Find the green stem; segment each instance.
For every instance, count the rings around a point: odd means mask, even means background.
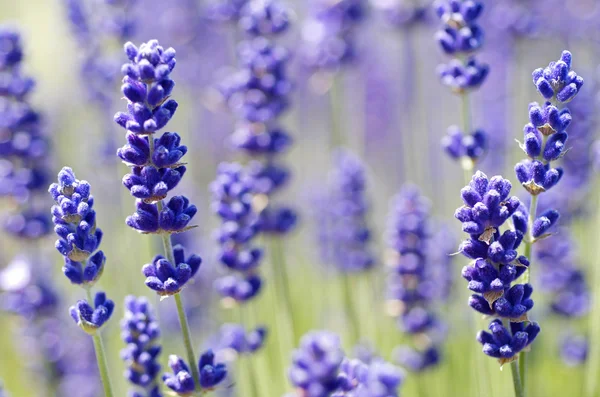
[[[470,99],[468,92],[461,93],[462,122],[463,126],[463,133],[468,135],[471,132],[472,126],[471,114]],[[472,178],[474,167],[473,161],[469,157],[464,156],[461,160],[461,165],[463,169],[464,173],[464,182],[468,185]]]
[[[287,273],[287,265],[285,255],[283,251],[283,240],[279,237],[273,237],[272,240],[271,247],[273,271],[275,279],[274,287],[277,295],[284,303],[286,315],[289,321],[290,329],[290,333],[292,341],[292,347],[296,342],[296,324],[290,291],[289,277]]]
[[[511,366],[511,372],[512,374],[515,397],[525,397],[524,385],[523,385],[520,374],[519,367],[516,361],[514,361],[510,364]]]
[[[523,275],[523,283],[528,283],[530,278],[531,264],[533,260],[532,256],[533,252],[533,226],[536,216],[538,201],[538,196],[534,195],[531,199],[528,220],[528,237],[525,242],[524,255],[528,258],[530,265]],[[527,355],[525,351],[522,351],[519,355],[518,365],[519,373],[523,389],[526,385],[527,365]]]
[[[360,334],[359,336],[360,323],[357,318],[352,297],[352,288],[350,280],[350,275],[346,273],[342,273],[342,285],[344,301],[344,307],[347,319],[349,323],[348,327],[351,338],[351,343],[357,343],[359,340]]]
[[[196,362],[195,355],[193,349],[191,334],[183,304],[180,293],[174,295],[177,308],[179,320],[181,326],[182,332],[182,336],[184,341],[184,345],[186,350],[187,359],[192,372],[192,376],[194,381],[197,388],[200,384],[200,378],[198,368],[198,363]]]
[[[195,385],[199,388],[200,380],[198,365],[193,348],[191,334],[187,318],[180,293],[176,293],[174,297],[176,304],[180,324],[188,363],[191,369]],[[171,264],[175,264],[175,262],[170,234],[161,234],[163,244],[166,258]],[[162,202],[157,203],[159,213],[162,209]]]
[[[341,130],[341,122],[340,115],[342,110],[341,107],[341,97],[342,99],[340,77],[337,73],[333,78],[332,84],[329,92],[330,106],[331,134],[330,132],[330,151],[343,144],[343,140]]]
[[[257,397],[261,395],[258,392],[258,388],[256,384],[256,375],[254,374],[253,367],[250,363],[250,355],[242,356],[240,357],[239,366],[245,368],[246,368],[247,375],[250,386],[250,397]],[[240,323],[245,327],[249,327],[248,321],[244,317],[244,310],[249,310],[249,303],[247,303],[243,306],[238,306],[239,314],[239,319]]]
[[[101,379],[103,386],[105,397],[113,397],[114,395],[112,390],[106,357],[105,350],[103,344],[102,338],[98,333],[92,336],[94,345],[97,364],[100,374]],[[91,289],[87,288],[86,292],[89,305],[93,305],[93,300],[92,296]]]
[[[586,374],[586,396],[591,397],[598,396],[598,382],[600,370],[600,315],[597,313],[593,313],[589,316],[590,322],[590,342],[589,344],[590,348],[589,357]],[[593,291],[593,298],[592,302],[596,308],[599,301],[600,303],[600,264],[596,263],[593,267],[593,272],[594,282],[591,284],[594,286]],[[600,232],[600,211],[597,211],[596,216],[596,233]],[[597,201],[600,207],[600,200]]]

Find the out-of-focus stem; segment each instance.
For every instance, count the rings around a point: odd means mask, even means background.
[[[343,141],[341,129],[341,122],[340,118],[341,110],[341,100],[342,96],[341,87],[341,78],[339,74],[333,75],[331,86],[329,93],[330,105],[330,120],[331,124],[330,139],[329,146],[330,144],[330,151],[342,145]]]
[[[590,324],[589,359],[587,364],[585,394],[588,397],[594,397],[598,395],[598,381],[600,374],[600,316],[597,312],[590,315]],[[597,308],[600,301],[600,263],[596,263],[593,267],[593,289],[592,308]],[[597,211],[595,224],[596,232],[600,231],[600,211]],[[597,200],[600,206],[600,194]]]
[[[511,366],[511,370],[515,395],[515,397],[525,397],[524,385],[522,383],[520,375],[519,367],[516,361],[514,361],[510,364]]]
[[[471,131],[472,127],[470,100],[469,93],[465,91],[460,95],[461,99],[463,133],[468,135]],[[467,158],[463,158],[461,162],[462,167],[464,172],[464,181],[467,186],[471,180],[473,174],[474,168],[473,160]]]
[[[356,314],[352,297],[351,275],[346,272],[342,273],[342,285],[344,301],[344,310],[346,314],[346,317],[349,323],[348,325],[349,333],[351,337],[351,343],[353,344],[358,342],[360,337],[360,323]]]

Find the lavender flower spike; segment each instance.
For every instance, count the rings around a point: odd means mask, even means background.
[[[127,368],[125,372],[125,378],[144,392],[144,394],[133,394],[133,396],[158,397],[162,396],[158,385],[157,376],[162,366],[157,362],[162,349],[159,343],[160,331],[159,326],[155,318],[151,307],[146,298],[142,297],[126,296],[125,301],[125,315],[121,322],[121,338],[127,345],[121,352],[121,358],[126,362]]]
[[[87,181],[81,181],[77,179],[72,169],[65,166],[58,174],[58,182],[50,185],[49,192],[56,203],[52,208],[53,221],[55,225],[54,229],[59,238],[56,242],[56,248],[64,257],[64,264],[63,271],[72,283],[90,287],[99,279],[104,269],[105,257],[102,251],[98,250],[102,237],[102,231],[96,227],[96,214],[93,208],[94,199],[90,193],[91,187]]]
[[[338,336],[327,331],[313,331],[303,336],[300,342],[300,348],[294,351],[292,358],[292,366],[289,371],[289,377],[291,382],[295,387],[299,388],[304,395],[308,397],[327,397],[340,386],[340,380],[338,374],[341,365],[344,358],[344,354],[341,348],[341,343]]]

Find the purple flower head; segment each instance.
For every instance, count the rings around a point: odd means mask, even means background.
[[[246,168],[249,177],[253,179],[253,192],[269,196],[284,187],[288,182],[290,174],[289,170],[284,166],[275,161],[271,160],[265,163],[258,161],[253,161],[248,164]]]
[[[277,46],[262,36],[240,44],[239,55],[240,69],[225,80],[220,86],[220,90],[231,111],[239,118],[250,122],[264,123],[277,117],[287,109],[289,102],[289,96],[292,86],[286,75],[286,69],[289,58],[289,52],[283,47]]]
[[[519,266],[504,264],[506,265],[500,265],[498,270],[496,266],[484,259],[477,259],[471,265],[463,267],[462,271],[462,275],[468,282],[468,288],[472,291],[483,295],[486,300],[491,304],[504,294],[504,291],[510,287],[511,283],[519,277],[527,268],[525,265]],[[530,264],[526,260],[526,265]]]
[[[437,346],[432,345],[428,347],[423,351],[414,349],[408,346],[400,346],[395,349],[392,354],[394,358],[394,361],[413,372],[422,372],[437,365],[441,361],[440,351]]]
[[[164,296],[168,296],[176,294],[180,292],[188,281],[196,274],[203,260],[197,255],[193,254],[186,259],[184,249],[180,244],[173,248],[174,263],[170,263],[166,258],[161,255],[157,255],[152,262],[143,266],[142,272],[146,277],[145,284],[151,289],[157,292],[158,295]]]
[[[572,58],[572,54],[568,51],[563,51],[559,60],[551,62],[546,68],[539,68],[533,71],[532,75],[534,84],[539,92],[544,98],[549,100],[555,98],[561,103],[570,102],[577,94],[583,85],[583,78],[577,75],[575,71],[571,70]]]
[[[533,224],[532,231],[532,237],[537,238],[544,236],[547,232],[558,220],[560,215],[557,210],[547,210],[536,219]]]
[[[583,364],[587,361],[589,350],[589,341],[585,336],[573,334],[569,334],[560,341],[560,355],[564,363],[572,368]]]
[[[259,216],[256,211],[253,204],[255,188],[255,179],[247,173],[245,169],[237,163],[223,163],[219,166],[217,178],[210,186],[213,198],[212,209],[223,221],[220,228],[214,233],[221,248],[219,255],[220,261],[230,270],[242,273],[256,272],[262,258],[262,250],[253,245],[253,241],[259,230]],[[252,283],[248,284],[246,278],[240,279],[227,277],[219,280],[217,289],[225,296],[237,296],[239,292],[237,288],[244,287],[243,300],[253,297],[258,291],[260,285]]]
[[[262,211],[260,215],[260,229],[262,233],[277,235],[285,235],[295,228],[298,218],[296,211],[288,207],[275,207],[269,206]]]
[[[219,331],[218,340],[216,343],[215,349],[231,349],[240,354],[246,354],[256,352],[264,345],[267,335],[267,328],[263,326],[259,326],[252,330],[246,331],[242,325],[236,324],[224,324]]]
[[[102,250],[98,251],[83,262],[77,262],[65,257],[64,260],[63,272],[72,283],[89,286],[93,285],[99,279],[103,272],[106,259]]]
[[[488,139],[486,133],[482,130],[477,130],[468,135],[464,135],[460,128],[456,126],[452,126],[448,128],[447,135],[442,138],[442,145],[448,155],[455,160],[461,160],[467,158],[474,164],[483,157],[486,152],[488,144]]]
[[[159,325],[146,298],[142,297],[126,296],[125,301],[125,312],[121,324],[121,337],[126,346],[121,352],[121,358],[126,364],[125,377],[128,381],[144,390],[146,396],[152,397],[160,395],[156,383],[157,377],[161,368],[158,359],[161,352]]]
[[[234,274],[222,277],[215,281],[215,288],[222,297],[226,298],[230,298],[238,302],[245,302],[255,297],[260,291],[263,283],[260,275],[251,273],[244,275],[234,275]]]
[[[127,225],[141,233],[146,234],[156,234],[165,233],[170,234],[184,232],[196,226],[188,226],[197,211],[196,206],[190,204],[188,199],[184,196],[172,196],[160,212],[156,204],[149,204],[140,199],[136,200],[136,212],[132,215],[127,217],[126,221]]]
[[[154,151],[150,159],[150,149],[147,137],[130,132],[128,132],[126,136],[128,143],[121,148],[118,149],[117,154],[120,159],[126,164],[130,166],[138,166],[142,167],[151,164],[159,168],[176,168],[182,165],[180,161],[187,152],[187,147],[180,144],[181,140],[180,136],[176,133],[166,132],[159,138],[154,138]]]
[[[534,303],[531,297],[533,290],[530,284],[516,284],[504,292],[504,295],[496,300],[491,305],[482,295],[473,295],[469,300],[469,305],[474,309],[486,315],[493,315],[504,318],[507,318],[514,322],[528,321],[527,316],[527,312],[532,309]]]
[[[251,0],[241,9],[241,16],[239,20],[239,27],[248,34],[254,36],[262,36],[275,35],[283,33],[288,29],[290,22],[289,10],[277,0]]]
[[[366,182],[364,165],[357,156],[348,151],[340,150],[335,154],[333,171],[329,174],[331,208],[332,234],[330,243],[333,250],[334,262],[340,271],[357,272],[368,270],[375,265],[375,259],[370,250],[371,233],[367,224],[367,216],[369,208],[365,192],[366,188]]]
[[[544,165],[540,160],[523,160],[515,165],[515,171],[517,178],[524,188],[532,195],[538,195],[548,190],[557,184],[563,176],[563,172],[562,168],[551,168],[549,163]]]
[[[304,65],[310,69],[319,70],[335,70],[344,65],[351,63],[356,58],[356,53],[355,44],[351,33],[342,31],[339,24],[326,20],[322,20],[314,17],[308,19],[304,24],[302,28],[302,46],[300,51]]]
[[[236,129],[231,138],[231,143],[235,148],[246,152],[253,156],[267,156],[280,154],[287,150],[292,143],[292,138],[284,131],[278,127],[270,128],[262,124],[250,123],[242,123]]]
[[[34,240],[47,235],[52,229],[52,223],[46,212],[42,213],[32,209],[27,209],[21,212],[8,214],[4,223],[4,230],[9,234],[17,238],[24,240]]]
[[[95,212],[93,208],[93,198],[90,194],[90,186],[88,182],[77,180],[71,168],[65,167],[58,173],[58,182],[50,185],[49,192],[57,204],[52,207],[54,229],[59,238],[55,245],[57,249],[66,258],[65,269],[70,269],[73,262],[85,262],[98,248],[102,238],[102,231],[96,227]],[[83,278],[90,282],[95,281],[103,264],[103,255],[99,254],[91,264],[95,266],[97,271],[93,272],[93,266],[86,268],[89,273]],[[72,272],[68,277],[73,281],[78,279]]]
[[[187,396],[192,394],[198,390],[204,392],[212,390],[224,380],[227,374],[227,369],[224,363],[215,363],[215,357],[213,351],[209,350],[201,355],[198,365],[200,376],[200,385],[195,385],[192,376],[188,367],[184,360],[174,355],[169,356],[169,365],[173,373],[165,373],[162,378],[165,385],[179,396]]]
[[[302,337],[299,348],[293,352],[292,359],[292,366],[289,371],[289,378],[292,385],[298,388],[308,397],[326,397],[330,395],[340,386],[340,379],[338,375],[344,356],[341,346],[340,340],[338,336],[328,331],[312,331]]]
[[[541,134],[548,136],[558,132],[565,131],[567,127],[571,124],[572,118],[571,112],[566,108],[560,110],[549,102],[545,102],[542,108],[537,102],[529,103],[529,115],[530,125],[536,128]]]
[[[524,323],[511,323],[511,331],[506,329],[500,320],[496,319],[490,323],[489,328],[491,332],[481,331],[477,336],[478,341],[483,345],[483,352],[487,355],[498,359],[501,364],[504,364],[516,360],[520,352],[533,342],[540,331],[538,323],[532,322],[525,326]]]
[[[123,65],[122,70],[124,74],[122,92],[128,100],[128,113],[119,112],[115,116],[115,121],[124,128],[134,133],[141,134],[152,134],[165,126],[172,117],[177,107],[177,103],[169,97],[174,87],[174,81],[170,79],[170,74],[176,65],[175,52],[172,48],[164,50],[155,39],[141,45],[139,49],[130,42],[126,43],[124,49],[130,62]]]
[[[494,231],[508,220],[514,213],[520,205],[519,199],[515,196],[509,197],[510,191],[512,186],[508,180],[504,179],[500,176],[495,176],[490,179],[481,171],[477,171],[473,176],[471,182],[461,190],[461,195],[465,205],[457,209],[454,216],[461,222],[463,231],[472,235],[479,236],[486,232]]]
[[[123,178],[123,184],[131,193],[135,197],[142,200],[147,203],[155,203],[166,198],[169,191],[175,188],[181,180],[186,170],[186,166],[180,166],[176,168],[156,168],[153,166],[146,166],[144,167],[132,167],[132,173],[126,174]]]
[[[369,365],[366,373],[362,374],[362,380],[356,390],[348,395],[352,397],[398,397],[399,393],[398,389],[402,384],[404,380],[404,373],[397,367],[389,363],[381,361],[375,361]]]
[[[489,67],[487,64],[479,63],[474,57],[470,57],[465,64],[461,60],[455,59],[451,60],[448,64],[440,64],[437,69],[438,74],[442,83],[450,88],[454,93],[461,94],[465,93],[467,91],[476,89],[480,87],[486,79],[489,73]]]
[[[23,58],[23,51],[20,34],[4,26],[0,30],[0,69],[5,70],[20,64]]]
[[[448,54],[463,53],[469,53],[479,49],[483,43],[483,31],[476,22],[483,10],[483,5],[480,1],[462,0],[439,0],[434,3],[435,12],[443,24],[443,28],[436,33],[436,39],[444,52]]]
[[[114,302],[108,299],[103,291],[95,294],[94,303],[94,308],[85,300],[79,300],[76,305],[70,307],[70,315],[79,327],[87,333],[93,335],[98,331],[111,316],[114,310]]]

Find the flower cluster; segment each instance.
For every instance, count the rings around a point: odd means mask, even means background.
[[[102,292],[97,292],[94,298],[93,307],[85,300],[79,300],[75,305],[70,308],[70,315],[78,326],[90,335],[94,335],[108,320],[111,316],[114,310],[114,302],[106,298],[106,294]]]
[[[335,153],[335,167],[329,176],[331,190],[329,194],[327,220],[329,224],[328,236],[322,243],[327,244],[331,252],[331,259],[339,271],[346,272],[359,272],[367,270],[373,267],[375,263],[375,259],[370,249],[371,233],[367,223],[367,216],[369,209],[369,204],[365,194],[366,186],[365,171],[364,166],[360,159],[349,151],[341,150]]]
[[[289,11],[277,0],[252,0],[241,11],[240,25],[251,38],[240,44],[238,56],[239,68],[221,84],[220,89],[229,108],[239,121],[231,140],[232,146],[252,159],[248,167],[249,171],[257,180],[255,193],[264,195],[264,203],[259,210],[261,217],[261,232],[271,234],[282,235],[292,230],[296,223],[296,213],[289,207],[276,205],[272,199],[272,195],[284,187],[288,180],[289,170],[276,158],[287,150],[292,142],[287,132],[279,126],[278,119],[288,107],[292,85],[287,76],[286,71],[290,57],[287,49],[274,43],[267,37],[280,35],[286,31],[289,25]]]
[[[217,178],[210,186],[213,198],[212,210],[223,220],[221,226],[216,233],[216,238],[221,247],[220,260],[228,269],[236,273],[221,278],[215,283],[220,295],[242,302],[249,300],[258,294],[262,285],[262,280],[258,272],[258,268],[262,258],[262,250],[252,244],[259,231],[259,216],[254,207],[254,187],[255,179],[248,175],[244,168],[236,163],[223,163],[219,166]]]
[[[96,227],[96,214],[93,207],[94,201],[91,191],[90,184],[86,181],[77,180],[73,170],[65,166],[58,174],[58,183],[50,184],[49,191],[56,204],[52,208],[52,220],[55,225],[54,229],[59,238],[56,242],[56,248],[64,257],[64,263],[63,271],[72,283],[87,286],[93,285],[102,274],[104,269],[105,257],[102,251],[98,249],[103,235],[102,230]]]
[[[184,360],[174,355],[169,356],[169,366],[173,373],[164,373],[163,380],[166,386],[173,391],[176,395],[184,397],[192,395],[194,391],[199,390],[204,393],[213,389],[224,380],[227,374],[227,370],[225,365],[221,363],[215,363],[215,357],[213,351],[209,350],[202,354],[199,360],[198,367],[200,375],[199,385],[195,385],[194,379],[193,379],[188,366]]]
[[[437,0],[434,4],[435,11],[443,26],[436,34],[436,39],[444,52],[448,55],[456,57],[447,64],[438,65],[438,73],[443,84],[447,86],[455,93],[463,97],[464,106],[468,106],[468,95],[470,91],[478,89],[486,79],[489,72],[489,65],[479,62],[472,54],[481,48],[483,41],[483,32],[477,22],[483,10],[483,3],[479,1],[463,0]],[[480,160],[487,148],[486,134],[481,130],[470,131],[470,120],[464,120],[464,132],[454,126],[449,129],[448,134],[443,140],[443,145],[447,152],[453,159],[461,161],[464,169],[472,170],[476,162]]]
[[[59,238],[54,245],[64,258],[63,272],[72,283],[77,284],[89,291],[103,273],[104,269],[105,257],[102,251],[98,250],[102,237],[102,231],[96,227],[96,218],[90,184],[86,181],[81,181],[77,179],[72,169],[68,167],[64,167],[58,174],[58,183],[51,184],[48,191],[56,203],[52,208],[52,220],[55,225],[54,229]],[[70,308],[70,314],[78,326],[90,335],[94,335],[111,316],[114,309],[114,303],[106,297],[105,293],[97,292],[92,306],[87,300],[81,300],[75,305]]]
[[[512,186],[509,181],[497,176],[490,179],[479,170],[473,177],[471,182],[461,192],[464,205],[456,210],[455,216],[462,224],[463,231],[469,234],[469,238],[461,243],[459,251],[474,262],[463,268],[462,275],[468,282],[468,288],[475,293],[469,300],[469,306],[483,314],[508,320],[511,325],[510,333],[504,326],[501,320],[493,320],[490,325],[491,335],[483,331],[478,336],[478,341],[484,345],[484,353],[499,359],[501,364],[516,360],[518,353],[531,343],[539,331],[539,326],[532,322],[523,330],[522,323],[529,321],[528,312],[533,306],[531,284],[512,284],[528,269],[529,261],[525,256],[519,256],[517,250],[524,238],[528,228],[527,215],[517,197],[509,197]],[[512,218],[513,227],[501,233],[500,228]]]
[[[180,245],[176,245],[173,249],[173,254],[174,262],[170,263],[168,259],[161,255],[157,255],[152,262],[143,266],[142,272],[146,277],[145,284],[159,295],[164,296],[173,295],[180,292],[185,285],[197,272],[203,260],[197,255],[193,254],[186,259],[184,248]]]
[[[551,162],[557,160],[563,156],[567,148],[566,143],[568,136],[566,129],[571,124],[572,116],[567,108],[559,109],[557,105],[572,100],[583,84],[583,79],[571,70],[572,54],[564,50],[559,61],[553,62],[545,69],[536,69],[533,73],[533,80],[540,94],[547,100],[556,100],[556,105],[549,101],[542,105],[535,103],[529,104],[529,116],[530,122],[524,127],[524,142],[520,145],[529,158],[516,165],[515,170],[518,180],[533,197],[547,191],[559,182],[563,174],[562,168],[551,168]]]
[[[443,278],[436,277],[436,273],[449,272],[448,266],[443,269],[435,269],[439,264],[431,254],[442,247],[434,247],[429,223],[430,213],[430,202],[413,186],[405,186],[391,203],[387,236],[389,251],[386,264],[390,267],[391,271],[388,277],[388,303],[393,315],[398,317],[399,326],[402,331],[412,336],[415,341],[426,340],[426,344],[419,344],[418,351],[407,346],[398,349],[396,356],[402,365],[414,371],[422,371],[436,365],[440,359],[437,346],[440,342],[443,327],[432,306],[445,298],[445,287]],[[443,285],[437,284],[441,280]]]
[[[340,397],[344,396],[353,397],[397,397],[399,388],[404,379],[403,373],[396,367],[379,359],[373,359],[368,365],[357,359],[350,359],[345,356],[338,336],[328,331],[312,331],[302,337],[299,348],[293,352],[292,361],[292,366],[289,370],[289,378],[292,385],[299,389],[301,395],[309,397]]]
[[[158,359],[161,352],[161,347],[159,343],[160,329],[152,311],[151,307],[146,298],[141,297],[127,296],[125,300],[125,312],[124,317],[121,321],[121,337],[126,346],[121,352],[121,358],[126,362],[127,368],[125,372],[125,378],[144,393],[134,392],[133,397],[161,397],[157,377],[161,368]]]
[[[121,89],[128,101],[128,111],[115,114],[115,122],[127,130],[127,144],[117,151],[117,155],[132,169],[123,179],[123,183],[137,200],[135,213],[126,220],[129,226],[142,233],[172,234],[185,231],[194,226],[188,226],[198,209],[184,196],[173,196],[166,201],[168,193],[177,186],[187,169],[180,161],[187,151],[177,133],[165,133],[158,138],[153,137],[155,133],[166,125],[173,116],[178,106],[177,102],[170,98],[175,84],[170,75],[176,65],[175,52],[172,48],[164,50],[156,40],[151,40],[138,48],[130,42],[124,45],[125,52],[130,61],[122,66],[124,77]]]
[[[328,70],[335,71],[340,67],[353,61],[356,53],[354,38],[356,27],[365,17],[366,11],[366,0],[343,0],[332,3],[324,0],[318,0],[312,10],[312,14],[304,24],[302,28],[302,59],[307,67],[314,70]]]
[[[267,336],[267,328],[263,326],[259,326],[252,330],[246,331],[242,325],[238,324],[227,323],[221,326],[215,344],[214,351],[220,351],[225,349],[232,350],[238,354],[250,354],[259,350],[263,346]]]
[[[29,97],[35,85],[34,80],[24,74],[22,70],[23,48],[19,33],[5,26],[0,26],[0,128],[2,137],[0,139],[0,197],[9,197],[18,203],[19,209],[7,215],[3,228],[11,235],[20,239],[38,239],[48,234],[52,228],[46,209],[36,207],[37,198],[47,186],[48,176],[46,172],[49,147],[49,143],[44,135],[41,115],[30,106]]]

